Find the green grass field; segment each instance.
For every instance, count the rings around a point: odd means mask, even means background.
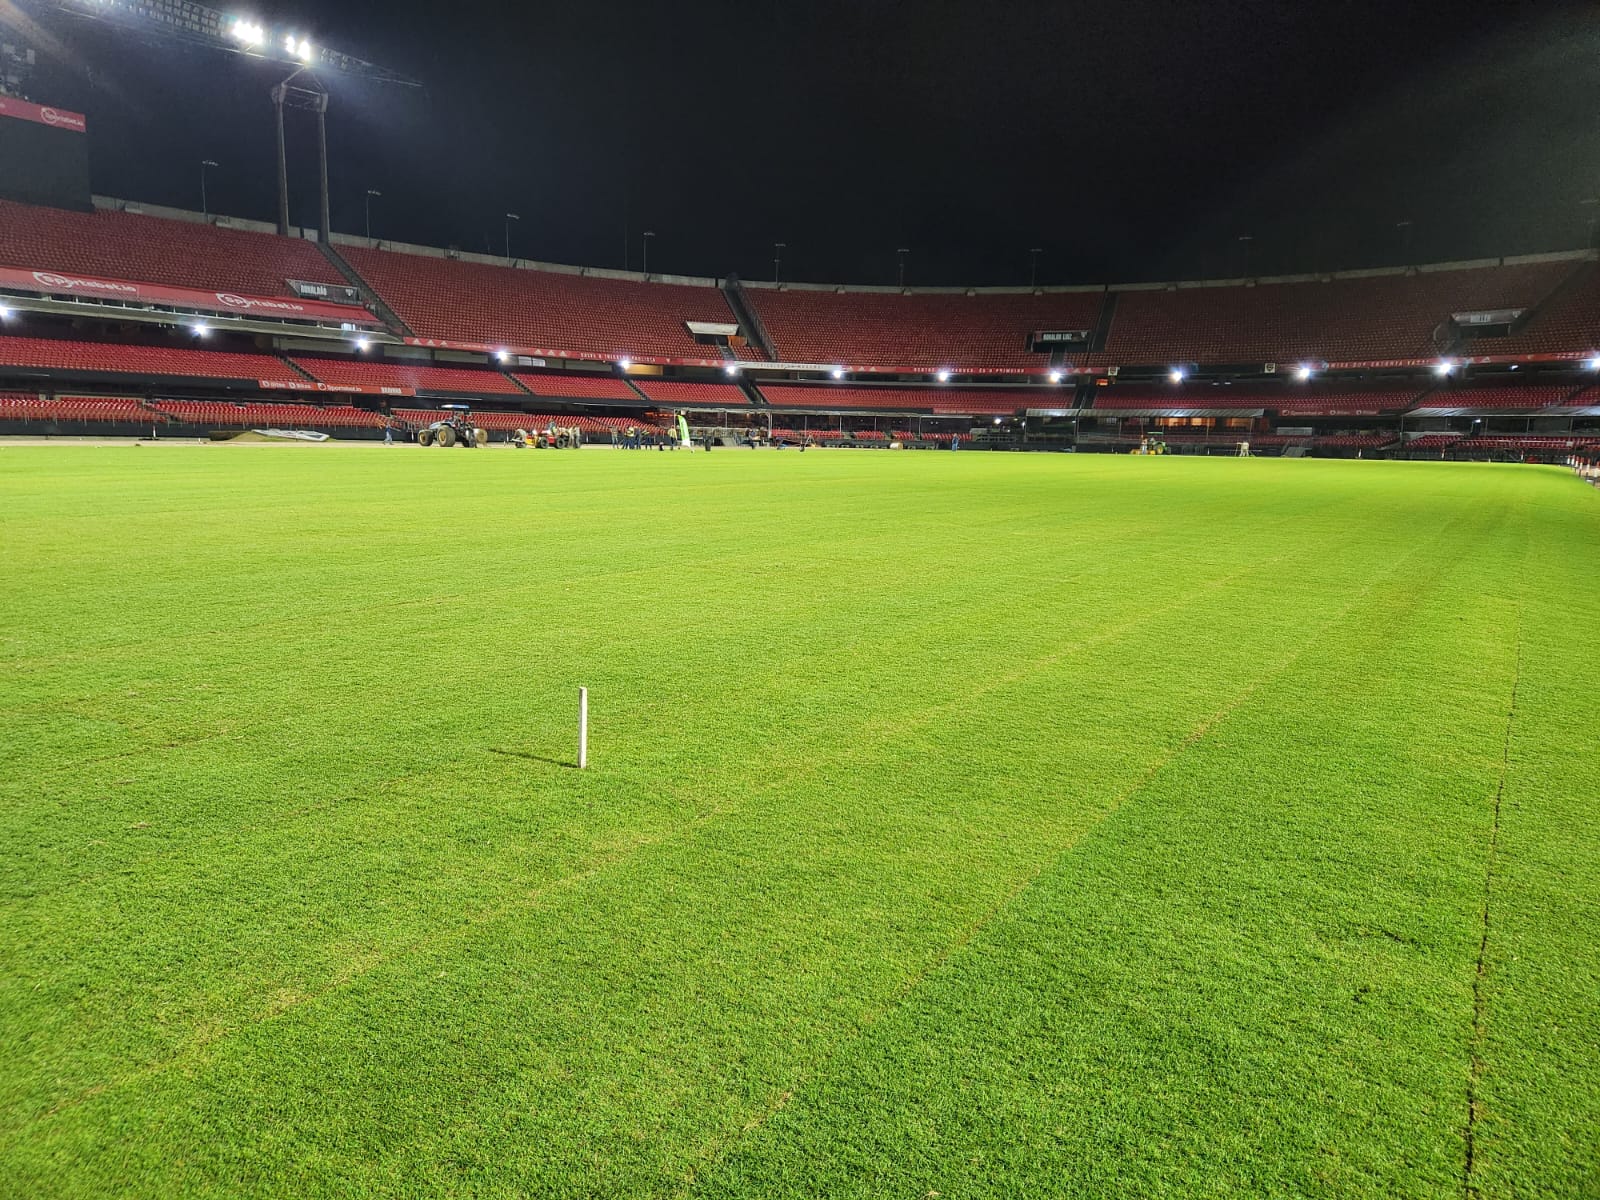
[[[869,453],[561,454],[326,447],[0,447],[0,1195],[8,1197],[1571,1197],[1600,1197],[1600,496],[1559,469],[1454,465]],[[572,770],[577,684],[592,690],[592,766]]]

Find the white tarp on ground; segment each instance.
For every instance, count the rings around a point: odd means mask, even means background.
[[[258,429],[252,431],[265,437],[304,441],[319,442],[330,440],[330,435],[320,432],[300,430]]]

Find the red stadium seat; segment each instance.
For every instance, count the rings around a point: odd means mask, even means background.
[[[340,247],[340,253],[418,337],[472,344],[622,355],[721,360],[721,349],[696,342],[683,323],[690,320],[732,325],[735,319],[719,287],[653,283],[519,268],[359,247]]]
[[[516,384],[502,373],[484,368],[452,367],[396,362],[296,357],[290,361],[318,381],[332,385],[399,388],[418,391],[468,395],[493,394],[521,395]]]
[[[292,295],[287,279],[341,285],[349,282],[327,261],[314,243],[294,238],[109,210],[80,213],[0,201],[0,265],[107,277],[119,280],[275,297]]]
[[[105,373],[160,377],[247,380],[280,379],[292,373],[280,359],[269,355],[168,348],[15,337],[0,337],[0,366],[6,366],[77,373]]]
[[[1104,298],[1100,290],[1060,293],[881,293],[775,289],[746,286],[746,295],[761,318],[782,361],[862,367],[1038,368],[1048,365],[1049,355],[1027,350],[1029,335],[1041,331],[1092,330],[1098,321]]]

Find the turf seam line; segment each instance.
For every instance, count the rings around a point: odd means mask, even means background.
[[[1056,868],[1093,833],[1133,801],[1164,770],[1201,741],[1270,682],[1287,672],[1305,653],[1371,595],[1373,590],[1420,551],[1415,545],[1370,579],[1350,600],[1283,659],[1253,679],[1223,706],[1201,720],[1181,741],[1155,760],[1095,821],[1016,884],[988,910],[963,929],[889,999],[870,1011],[812,1066],[801,1070],[790,1085],[776,1094],[765,1107],[704,1154],[701,1162],[689,1166],[682,1184],[672,1195],[679,1200],[691,1194],[704,1171],[719,1164],[747,1135],[758,1131],[786,1108],[797,1092],[836,1059],[845,1049],[908,1000],[912,993],[967,945],[1048,872]],[[1073,652],[1069,650],[1034,662],[1040,667]],[[1428,545],[1435,545],[1445,536],[1441,530]]]
[[[1518,605],[1513,676],[1506,717],[1501,760],[1493,804],[1480,919],[1481,932],[1473,982],[1473,1016],[1467,1089],[1467,1116],[1464,1131],[1464,1161],[1462,1187],[1465,1200],[1476,1200],[1483,1193],[1474,1178],[1477,1167],[1476,1131],[1482,1116],[1482,1099],[1479,1086],[1486,1067],[1484,1056],[1487,1033],[1487,1006],[1486,983],[1491,916],[1492,887],[1500,837],[1503,798],[1508,775],[1512,736],[1523,663],[1522,607]]]

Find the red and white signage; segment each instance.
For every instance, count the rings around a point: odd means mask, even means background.
[[[82,114],[36,104],[10,97],[0,97],[0,116],[30,121],[35,123],[78,133],[86,133],[86,117]]]
[[[415,397],[415,389],[410,388],[331,384],[308,380],[273,380],[263,379],[258,381],[258,386],[263,390],[293,391],[338,394],[402,397]]]
[[[100,278],[65,272],[0,267],[0,287],[54,296],[80,296],[131,303],[147,303],[214,313],[375,325],[383,323],[368,311],[344,305],[301,299],[279,299]]]

